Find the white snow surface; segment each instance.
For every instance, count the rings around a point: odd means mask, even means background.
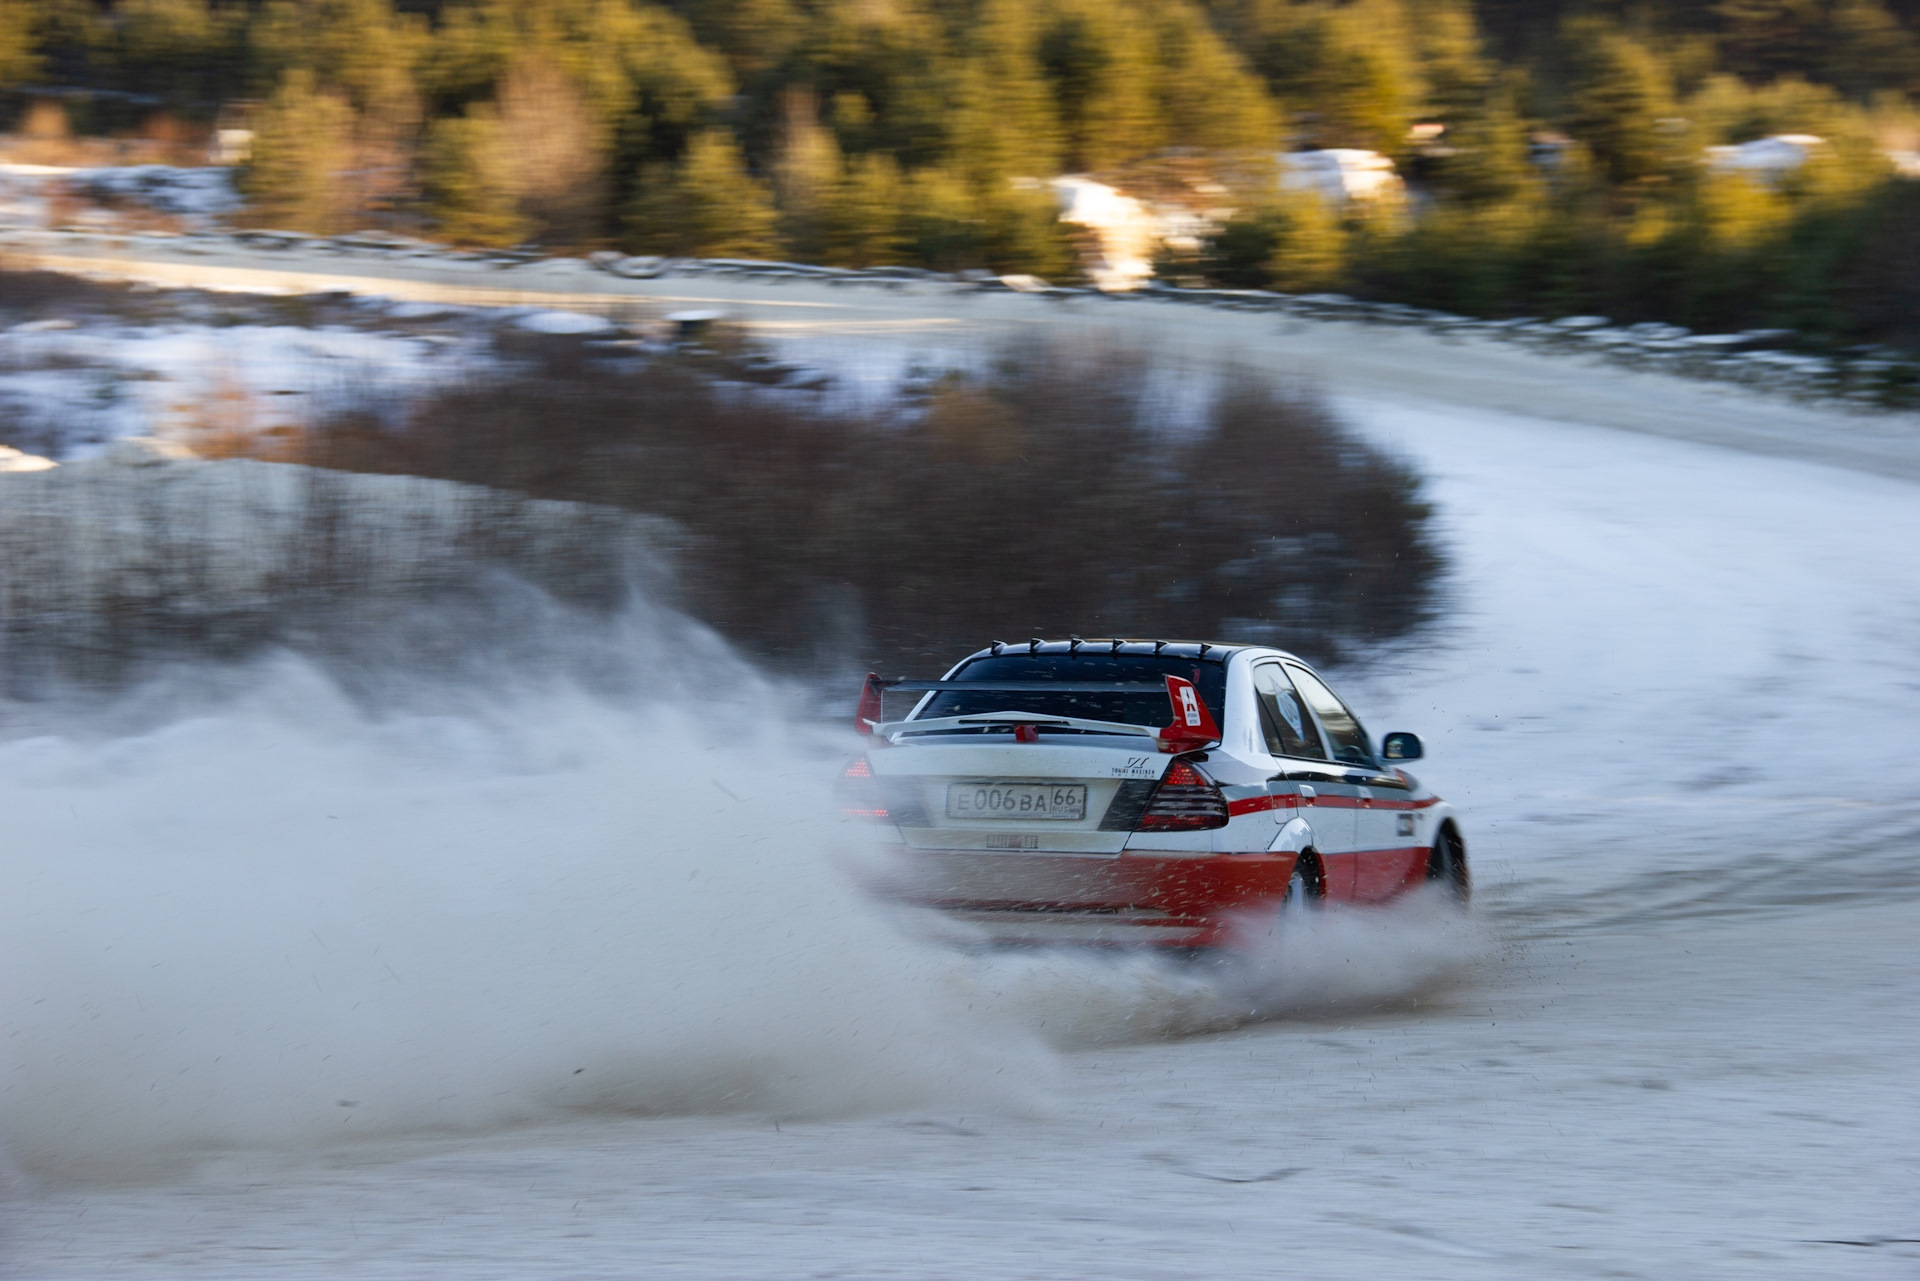
[[[519,328],[533,332],[560,335],[603,333],[612,331],[617,327],[606,318],[578,312],[549,310],[535,312],[518,318],[515,323]]]
[[[0,1133],[19,1168],[0,1237],[6,1276],[421,1277],[1910,1277],[1920,1270],[1920,979],[1912,962],[1920,914],[1920,755],[1912,751],[1920,694],[1920,504],[1912,481],[1607,428],[1347,394],[1343,411],[1427,472],[1455,571],[1441,624],[1341,681],[1375,731],[1414,729],[1430,746],[1422,773],[1461,808],[1478,883],[1471,923],[1426,905],[1324,917],[1249,971],[1229,975],[1075,956],[953,957],[874,916],[833,864],[846,837],[817,810],[834,751],[789,730],[746,730],[761,687],[746,668],[704,653],[682,684],[725,697],[624,707],[512,682],[475,708],[367,719],[298,667],[267,670],[247,699],[137,733],[96,728],[0,743],[0,949]]]
[[[160,212],[210,218],[234,212],[245,203],[233,184],[234,169],[220,166],[189,167],[149,164],[145,165],[100,167],[74,170],[70,180],[85,194],[142,203]]]
[[[1282,190],[1312,192],[1329,201],[1344,204],[1350,201],[1393,200],[1404,196],[1404,184],[1390,159],[1374,151],[1348,148],[1332,148],[1279,154],[1277,158],[1279,169],[1279,185]]]
[[[89,324],[79,327],[29,322],[0,333],[0,403],[19,439],[7,442],[64,460],[92,457],[116,437],[153,435],[192,440],[198,433],[295,427],[349,408],[388,412],[428,389],[459,381],[488,359],[485,334],[421,335],[384,330],[373,315],[367,328],[250,323]]]
[[[235,170],[227,166],[186,167],[155,164],[119,166],[77,167],[0,163],[0,226],[40,227],[46,223],[56,190],[63,190],[74,198],[120,205],[133,205],[176,217],[182,227],[201,229],[238,210],[245,203],[234,185]],[[109,227],[119,221],[109,209],[87,208],[78,213],[80,222]]]

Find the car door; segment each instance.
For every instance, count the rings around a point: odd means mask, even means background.
[[[1253,670],[1253,684],[1269,752],[1276,758],[1277,772],[1268,785],[1271,793],[1285,798],[1311,826],[1325,876],[1326,897],[1348,900],[1353,894],[1358,812],[1342,801],[1346,771],[1332,762],[1319,729],[1281,662],[1259,662]]]
[[[1353,815],[1352,847],[1340,871],[1341,897],[1362,902],[1383,900],[1396,892],[1406,875],[1404,848],[1411,843],[1397,836],[1404,801],[1409,793],[1403,781],[1382,766],[1360,721],[1322,680],[1304,667],[1287,664],[1287,673],[1322,729],[1337,782],[1329,786],[1330,799],[1319,802],[1347,807]],[[1329,881],[1335,880],[1335,873],[1329,868]]]

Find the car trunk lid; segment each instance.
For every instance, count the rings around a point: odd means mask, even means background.
[[[927,735],[869,755],[869,766],[887,799],[888,812],[909,847],[923,849],[1028,852],[1118,856],[1171,761],[1145,730],[1139,736],[1041,733],[1032,741],[1010,741],[1006,733]]]

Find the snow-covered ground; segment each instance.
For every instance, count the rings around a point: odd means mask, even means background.
[[[373,297],[315,305],[299,300],[175,291],[163,296],[130,295],[119,314],[104,310],[23,321],[0,333],[0,440],[61,461],[91,457],[119,436],[160,436],[193,443],[209,435],[291,429],[342,411],[392,412],[420,393],[458,383],[492,361],[494,333],[506,325],[546,333],[540,326],[570,325],[582,333],[608,324],[597,317],[530,309],[484,310]]]
[[[479,353],[480,343],[468,335],[445,340],[343,327],[241,324],[229,327],[181,324],[78,330],[35,328],[31,324],[0,334],[0,392],[21,439],[59,458],[88,458],[113,438],[130,435],[192,436],[245,422],[254,430],[298,426],[319,413],[379,404],[461,376]]]
[[[152,224],[154,214],[163,215],[182,229],[202,229],[237,211],[244,203],[234,185],[235,170],[224,166],[184,167],[161,164],[85,167],[0,163],[0,226],[43,227],[63,201],[72,206],[70,217],[78,224],[101,229],[119,229],[132,213],[136,221]]]
[[[1445,619],[1346,681],[1375,728],[1419,731],[1432,780],[1464,809],[1479,887],[1473,926],[1427,909],[1321,920],[1260,972],[1230,978],[1080,958],[955,958],[912,941],[846,891],[826,851],[844,839],[808,799],[833,762],[800,731],[746,739],[761,687],[723,654],[661,646],[643,626],[628,647],[661,675],[649,698],[619,707],[513,678],[477,705],[403,710],[369,723],[298,669],[266,672],[248,698],[157,729],[99,723],[0,745],[0,925],[0,1129],[22,1170],[0,1240],[12,1276],[1196,1277],[1911,1276],[1920,1268],[1920,973],[1920,763],[1912,749],[1920,695],[1920,493],[1875,462],[1920,457],[1897,421],[1817,416],[1583,367],[1384,339],[1323,379],[1353,422],[1427,471],[1456,569]],[[868,348],[872,335],[812,326],[783,331],[817,360]],[[1331,326],[1272,359],[1324,375],[1350,327]],[[892,361],[927,331],[891,328],[880,343]],[[236,1149],[198,1164],[165,1161],[193,1143]],[[1221,331],[1197,324],[1184,342],[1227,350]]]

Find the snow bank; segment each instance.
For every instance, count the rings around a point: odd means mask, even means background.
[[[1310,191],[1333,203],[1344,205],[1356,201],[1396,200],[1404,196],[1404,184],[1390,159],[1374,151],[1346,148],[1332,148],[1281,154],[1279,158],[1281,189],[1295,191]]]
[[[517,328],[532,332],[559,335],[596,334],[610,332],[616,328],[613,322],[601,317],[578,312],[551,310],[536,312],[521,316],[514,322]]]
[[[1716,173],[1743,173],[1768,183],[1776,183],[1805,164],[1809,157],[1826,148],[1826,139],[1806,134],[1778,134],[1740,144],[1708,147],[1705,151],[1707,167]]]
[[[212,218],[234,212],[245,203],[233,184],[234,169],[218,166],[195,168],[151,164],[72,170],[69,180],[78,193],[102,202],[135,202],[164,213]]]
[[[1090,279],[1102,290],[1134,289],[1153,275],[1152,255],[1162,236],[1159,220],[1141,201],[1083,176],[1067,176],[1051,180],[1062,224],[1084,228],[1094,246],[1084,266]]]
[[[219,166],[185,167],[156,164],[89,168],[0,163],[0,225],[44,226],[49,214],[57,192],[106,205],[132,205],[180,218],[188,227],[204,227],[239,209],[245,202],[233,185],[234,169]],[[82,221],[111,222],[111,216],[97,209],[81,213]]]
[[[0,446],[0,473],[17,473],[47,470],[57,466],[53,461],[39,456],[25,454],[21,451],[10,447]]]

